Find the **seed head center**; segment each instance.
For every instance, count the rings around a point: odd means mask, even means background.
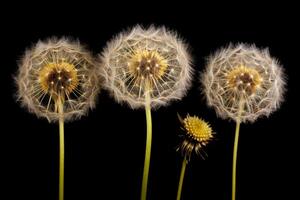
[[[256,69],[251,68],[243,66],[242,66],[235,68],[231,71],[228,73],[227,80],[228,86],[233,89],[245,93],[250,96],[251,95],[255,93],[257,89],[260,85],[262,81],[262,79],[260,75]]]
[[[128,64],[129,70],[133,75],[135,78],[140,79],[149,79],[151,83],[151,78],[155,78],[157,79],[161,77],[166,73],[167,66],[167,60],[162,57],[158,52],[154,51],[142,50],[144,51],[138,50],[133,55],[130,60]]]
[[[76,70],[74,66],[74,65],[64,62],[58,64],[56,63],[50,63],[44,66],[41,70],[39,74],[39,81],[41,85],[42,90],[46,93],[48,93],[52,95],[65,95],[65,94],[69,95],[78,85],[77,71]]]

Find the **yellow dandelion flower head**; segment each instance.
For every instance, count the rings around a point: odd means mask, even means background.
[[[109,43],[100,57],[104,66],[104,70],[100,69],[106,83],[106,87],[110,90],[117,101],[127,102],[133,108],[141,107],[145,105],[145,93],[150,92],[150,103],[152,107],[165,104],[174,99],[180,99],[186,92],[190,85],[192,73],[191,60],[185,44],[179,39],[175,33],[170,31],[163,27],[159,28],[151,27],[147,29],[137,26],[127,32],[124,32],[120,34]]]
[[[34,113],[39,117],[44,117],[50,121],[57,121],[59,118],[57,102],[59,101],[63,103],[64,119],[68,120],[85,115],[88,109],[94,107],[96,95],[99,89],[98,82],[98,77],[96,73],[94,62],[91,56],[79,43],[64,38],[60,39],[53,38],[46,41],[40,41],[29,50],[27,50],[20,63],[18,74],[15,79],[18,89],[18,98],[22,103],[22,105],[28,108],[30,112]]]
[[[183,156],[184,156],[189,160],[191,156],[192,152],[194,152],[199,155],[200,155],[204,158],[205,157],[205,152],[203,150],[204,145],[205,146],[213,139],[214,135],[213,131],[209,123],[208,123],[202,119],[196,116],[192,116],[188,115],[183,119],[179,116],[179,118],[182,124],[182,129],[184,130],[185,134],[184,139],[181,144],[179,148]],[[202,155],[202,151],[204,154],[204,155]]]
[[[201,143],[205,146],[212,137],[212,130],[209,124],[202,119],[201,119],[196,116],[190,116],[188,115],[183,121],[184,129],[185,129],[188,136]]]
[[[235,46],[231,45],[218,51],[208,59],[207,67],[201,77],[201,81],[203,86],[203,93],[205,94],[208,104],[214,108],[219,116],[223,118],[230,118],[236,120],[238,119],[240,102],[243,101],[241,116],[239,120],[253,122],[260,116],[267,116],[278,108],[283,99],[283,95],[285,88],[285,79],[282,68],[279,64],[277,60],[272,58],[267,49],[261,50],[252,45],[252,46],[241,44]]]

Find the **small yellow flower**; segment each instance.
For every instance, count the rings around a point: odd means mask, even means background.
[[[181,119],[181,118],[182,117],[178,116],[182,124],[182,128],[185,132],[184,139],[179,148],[179,149],[184,157],[188,160],[189,160],[193,151],[204,158],[201,153],[202,148],[208,144],[213,138],[214,133],[209,123],[205,122],[204,120],[197,117],[198,116],[193,116],[187,115],[185,119]]]

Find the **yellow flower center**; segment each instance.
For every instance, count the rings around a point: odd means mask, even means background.
[[[66,62],[65,62],[58,63],[51,63],[47,64],[43,67],[42,68],[39,73],[39,82],[43,91],[46,93],[50,94],[54,98],[60,95],[62,95],[63,99],[65,94],[68,95],[78,86],[79,82],[77,76],[77,71],[74,65]]]
[[[257,70],[249,67],[244,66],[240,66],[240,67],[235,68],[228,73],[227,78],[227,82],[229,87],[247,94],[249,96],[255,93],[257,88],[259,87],[262,81],[262,79],[260,75]]]
[[[189,135],[191,137],[199,142],[206,143],[213,137],[212,129],[211,129],[210,125],[203,120],[195,116],[191,117],[192,116],[187,116],[183,121],[184,127]]]

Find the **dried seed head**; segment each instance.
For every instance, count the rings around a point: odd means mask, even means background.
[[[116,100],[126,102],[133,108],[145,107],[145,93],[150,92],[150,101],[152,108],[161,105],[167,104],[170,100],[182,98],[190,85],[191,79],[192,69],[190,65],[190,58],[187,51],[186,45],[173,33],[163,28],[158,28],[152,27],[145,29],[137,26],[128,32],[121,33],[118,37],[111,41],[107,46],[101,57],[102,62],[105,70],[99,69],[105,80],[106,86],[112,93]]]
[[[279,107],[280,104],[283,100],[283,95],[285,88],[285,81],[281,66],[279,65],[277,61],[270,56],[268,50],[260,50],[253,46],[249,46],[242,44],[235,46],[231,45],[227,48],[222,49],[209,58],[205,72],[202,74],[201,79],[204,93],[210,106],[214,107],[218,115],[224,118],[229,118],[237,120],[240,102],[243,101],[243,105],[240,120],[244,122],[247,121],[253,122],[260,116],[267,116]]]
[[[18,73],[16,78],[16,82],[18,89],[18,98],[22,103],[22,105],[27,107],[29,111],[34,113],[39,117],[46,117],[50,122],[59,120],[58,107],[58,101],[63,102],[64,120],[70,120],[79,117],[87,113],[88,109],[93,107],[95,103],[95,97],[99,90],[99,79],[96,73],[94,62],[89,52],[82,48],[78,42],[73,42],[63,38],[59,40],[55,39],[50,39],[45,42],[39,42],[31,49],[27,51],[21,61]]]

